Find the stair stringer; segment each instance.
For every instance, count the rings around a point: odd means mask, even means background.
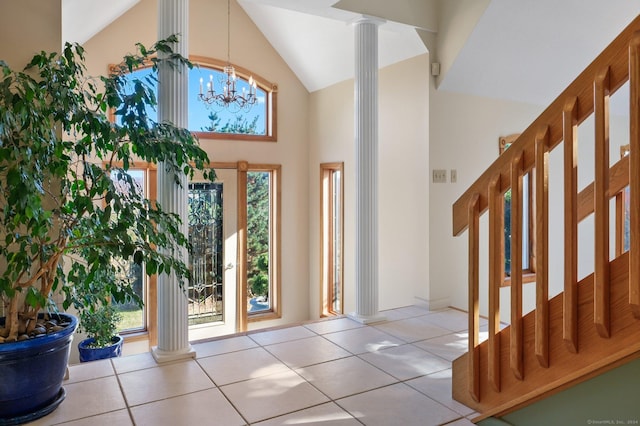
[[[510,370],[509,361],[510,327],[503,329],[500,333],[500,392],[493,389],[488,379],[488,341],[483,342],[479,347],[480,357],[480,401],[475,401],[467,390],[467,353],[453,361],[453,398],[482,414],[475,421],[491,416],[500,416],[608,370],[640,356],[640,320],[635,319],[629,305],[628,265],[629,257],[627,252],[610,262],[610,305],[611,337],[602,339],[597,332],[593,320],[593,274],[582,279],[578,285],[578,353],[570,353],[562,338],[562,312],[563,292],[549,300],[550,323],[549,346],[549,367],[545,368],[539,365],[534,349],[535,329],[535,310],[523,317],[524,349],[524,380],[518,380]]]

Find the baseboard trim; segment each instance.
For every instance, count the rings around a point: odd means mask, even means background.
[[[431,311],[439,310],[447,308],[450,306],[450,298],[431,299],[427,299],[415,296],[415,305],[425,308]]]

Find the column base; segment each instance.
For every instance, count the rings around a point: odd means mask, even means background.
[[[159,364],[186,359],[196,359],[196,351],[190,344],[186,349],[178,351],[165,351],[160,349],[156,346],[151,348],[151,353],[155,360]]]
[[[347,314],[347,317],[362,324],[367,324],[379,322],[386,321],[386,316],[382,315],[383,314],[378,313],[374,315],[370,316],[361,315],[354,312]]]

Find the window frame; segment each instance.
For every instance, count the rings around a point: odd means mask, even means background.
[[[236,163],[212,162],[208,166],[214,169],[236,169],[237,173],[238,193],[237,200],[238,264],[237,272],[238,304],[236,326],[239,332],[247,331],[249,322],[256,322],[282,318],[281,287],[281,234],[282,166],[278,164],[250,164],[244,160]],[[246,266],[247,252],[246,234],[247,224],[247,171],[262,171],[271,172],[270,185],[272,199],[270,205],[270,269],[269,273],[271,309],[248,314],[247,309],[247,270]],[[146,296],[144,309],[145,313],[146,328],[133,330],[121,333],[126,342],[143,341],[148,340],[150,347],[157,344],[158,321],[157,312],[157,274],[150,276],[144,275]],[[157,165],[139,162],[133,162],[128,169],[141,170],[145,173],[147,198],[153,202],[157,201]]]
[[[143,281],[144,303],[143,308],[144,328],[128,329],[117,332],[123,337],[125,342],[131,342],[148,340],[150,346],[157,345],[157,274],[148,275],[143,270]],[[144,176],[146,197],[154,203],[157,199],[157,167],[153,164],[138,162],[130,164],[129,170],[138,170],[143,172]],[[123,164],[115,164],[120,168]]]
[[[522,243],[528,243],[528,268],[523,269],[522,283],[531,283],[536,281],[536,273],[535,268],[536,262],[535,251],[536,253],[535,213],[534,207],[535,203],[534,196],[535,192],[534,183],[534,171],[529,171],[523,176],[528,176],[527,181],[527,195],[528,234],[528,240]],[[516,141],[520,134],[518,133],[505,136],[499,138],[499,155],[502,155],[509,146]],[[511,276],[507,274],[505,269],[503,281],[501,285],[503,288],[511,285]],[[506,260],[506,249],[504,255],[503,264]]]
[[[269,81],[261,76],[243,67],[233,64],[237,77],[247,81],[252,76],[257,86],[266,93],[266,115],[265,119],[266,131],[266,135],[257,135],[196,131],[189,130],[199,139],[215,140],[251,141],[260,142],[277,142],[277,103],[278,85]],[[222,72],[227,62],[218,59],[196,55],[190,55],[189,59],[194,66],[213,69],[217,71]],[[110,73],[116,72],[122,64],[111,64],[108,68]],[[113,123],[115,120],[114,109],[111,109],[108,116]],[[136,70],[152,67],[150,62],[144,66]]]
[[[241,306],[239,310],[241,331],[246,331],[246,324],[244,318],[249,323],[282,318],[281,291],[281,173],[282,166],[275,164],[252,164],[240,161],[237,168],[238,174],[238,231],[242,230],[242,237],[245,241],[238,244],[239,249],[243,247],[238,259],[243,268],[238,268],[240,291],[239,302]],[[269,234],[269,261],[270,309],[249,313],[247,307],[247,298],[248,280],[246,263],[247,259],[247,244],[246,240],[247,220],[247,172],[270,172],[270,202],[269,221],[270,225]],[[240,190],[241,185],[244,190]]]
[[[334,187],[332,178],[335,172],[340,172],[340,185],[339,190],[340,204],[339,208],[340,222],[339,262],[341,267],[339,271],[340,289],[340,307],[344,311],[344,162],[320,163],[320,289],[320,317],[326,317],[340,315],[345,312],[337,312],[333,309],[334,284],[330,278],[335,271],[334,257],[335,245],[331,242],[334,229],[332,220],[325,221],[334,209],[333,201]]]
[[[278,86],[253,72],[243,67],[233,64],[237,77],[241,78],[246,81],[252,76],[258,87],[266,93],[266,135],[251,135],[228,133],[193,131],[191,132],[201,139],[216,139],[233,140],[254,141],[277,142],[277,100]],[[210,68],[214,69],[218,71],[222,71],[228,62],[217,59],[203,56],[194,55],[190,55],[189,60],[196,66]]]

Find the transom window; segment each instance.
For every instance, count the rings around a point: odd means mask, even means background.
[[[224,77],[223,68],[225,63],[214,59],[201,57],[192,57],[191,61],[196,65],[189,71],[188,102],[188,129],[201,139],[223,139],[265,141],[276,141],[277,135],[276,114],[277,86],[243,68],[235,66],[236,74],[236,88],[241,94],[243,90],[249,91],[249,78],[252,77],[256,85],[256,94],[257,102],[247,111],[230,108],[221,108],[214,104],[207,104],[200,100],[198,94],[212,82],[217,91],[221,86],[221,82]],[[151,82],[157,96],[157,84],[150,68],[141,68],[127,75],[126,79],[132,84],[137,80]],[[151,120],[157,121],[157,111],[149,108],[147,112]]]

